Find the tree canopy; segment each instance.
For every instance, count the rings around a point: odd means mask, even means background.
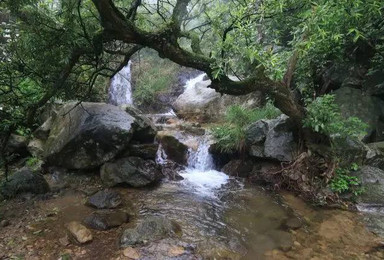
[[[13,0],[2,0],[0,4],[2,17],[9,16],[1,31],[8,36],[1,46],[0,69],[0,82],[1,126],[4,130],[12,125],[32,126],[35,121],[38,110],[52,98],[90,100],[96,83],[104,78],[111,77],[126,64],[133,54],[144,47],[156,50],[160,57],[169,59],[178,64],[204,71],[212,80],[211,87],[222,93],[241,95],[260,90],[269,95],[280,110],[300,123],[305,115],[305,100],[323,94],[317,87],[313,76],[331,62],[355,59],[367,63],[371,70],[380,69],[383,64],[384,44],[384,23],[383,18],[384,2],[380,0],[321,0],[317,1],[295,0],[222,0],[216,1],[202,0]],[[237,76],[239,81],[230,80],[229,74]],[[358,55],[363,52],[364,59]],[[302,98],[297,98],[297,92]]]

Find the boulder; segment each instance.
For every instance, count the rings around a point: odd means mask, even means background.
[[[223,95],[210,88],[211,82],[210,80],[204,80],[203,75],[195,80],[191,80],[186,86],[184,93],[179,96],[173,104],[173,108],[178,115],[184,118],[196,120],[202,122],[218,121],[224,116],[227,108],[231,105],[241,105],[247,108],[253,108],[258,106],[261,104],[262,96],[259,92],[254,92],[250,94],[238,97],[227,95]]]
[[[146,218],[139,224],[134,228],[126,229],[121,236],[120,243],[122,247],[125,247],[133,245],[140,244],[147,242],[153,241],[175,235],[181,235],[181,227],[175,222],[164,217],[160,216],[152,216]]]
[[[121,205],[122,201],[122,199],[119,193],[115,191],[110,190],[106,189],[108,190],[103,190],[96,193],[87,199],[86,205],[100,209],[111,209],[116,208]]]
[[[384,208],[384,171],[375,167],[369,166],[362,166],[357,175],[361,178],[361,182],[365,190],[359,198],[359,202],[368,205],[379,205]]]
[[[161,172],[155,162],[151,160],[145,160],[139,157],[130,157],[126,158],[122,158],[115,161],[104,164],[101,168],[101,178],[105,186],[111,187],[120,184],[127,184],[134,187],[141,187],[149,185],[157,182],[161,180],[162,176]]]
[[[126,112],[135,118],[135,130],[132,139],[133,140],[140,143],[153,143],[154,140],[157,133],[156,128],[152,121],[150,119],[143,115],[143,113],[138,109],[134,107],[130,106],[125,106],[124,108]]]
[[[21,193],[26,193],[41,194],[46,193],[50,191],[49,185],[45,179],[41,174],[35,173],[31,170],[27,168],[23,168],[12,175],[11,175],[8,181],[3,183],[0,188],[0,193],[6,198],[11,198]]]
[[[154,143],[150,143],[146,144],[130,144],[127,149],[120,157],[126,157],[130,156],[144,158],[142,159],[149,160],[155,160],[159,145]]]
[[[116,211],[118,212],[95,212],[85,218],[83,222],[88,227],[92,229],[99,230],[106,230],[120,226],[128,221],[129,217],[127,213],[120,211]]]
[[[42,140],[38,139],[33,139],[28,143],[28,147],[27,148],[30,154],[35,157],[39,158],[43,158],[44,156],[44,143]]]
[[[70,236],[75,239],[75,242],[82,244],[92,241],[93,239],[92,233],[83,225],[78,222],[74,221],[72,221],[66,225],[66,227],[68,231]]]
[[[185,165],[187,164],[188,146],[186,145],[180,141],[174,136],[165,132],[159,132],[157,136],[157,138],[162,146],[169,160],[175,161],[175,162],[180,164]]]
[[[28,145],[27,138],[21,135],[11,134],[7,144],[7,152],[11,154],[17,154],[21,156],[26,156],[29,154],[27,148],[27,143]]]
[[[44,141],[48,139],[49,135],[50,132],[52,127],[53,121],[53,117],[51,116],[39,127],[33,132],[33,136],[36,138]]]
[[[277,119],[269,120],[260,120],[250,125],[246,130],[246,144],[249,149],[249,155],[253,157],[272,159],[280,161],[292,161],[296,153],[297,145],[294,134],[295,130],[294,125],[287,116],[281,114]]]
[[[253,164],[252,161],[236,160],[232,160],[224,166],[221,170],[223,172],[231,176],[244,177],[248,177],[253,168]]]
[[[68,103],[61,109],[53,122],[49,136],[45,144],[45,159],[48,164],[71,169],[90,169],[99,167],[104,163],[112,159],[119,153],[127,147],[131,139],[135,135],[142,135],[143,140],[153,140],[154,134],[154,130],[151,125],[146,125],[145,121],[142,117],[135,114],[131,115],[118,107],[102,103],[86,103],[76,106],[76,103]]]
[[[342,87],[334,92],[335,96],[335,101],[337,105],[339,105],[342,114],[345,118],[352,117],[357,117],[369,125],[367,130],[368,134],[364,138],[365,141],[373,142],[378,141],[384,140],[384,121],[382,121],[384,109],[384,101],[377,97],[373,96],[366,95],[359,89],[348,87]]]

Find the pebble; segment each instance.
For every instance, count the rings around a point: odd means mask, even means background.
[[[7,220],[2,220],[0,223],[0,225],[1,227],[5,227],[9,225],[11,223]]]
[[[128,247],[123,250],[123,254],[124,256],[129,258],[132,259],[138,259],[140,258],[140,254],[139,253],[136,249],[131,247]]]
[[[185,253],[185,251],[183,247],[179,246],[174,246],[169,249],[168,254],[171,257],[176,257],[181,255]]]

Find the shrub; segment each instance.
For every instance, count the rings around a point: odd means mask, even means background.
[[[343,118],[337,105],[334,101],[335,99],[334,95],[325,95],[318,98],[311,103],[307,107],[307,117],[304,119],[303,124],[304,127],[312,128],[316,132],[330,136],[351,137],[356,139],[365,135],[366,131],[364,130],[369,126],[356,117],[350,117],[347,119]]]
[[[244,151],[245,147],[245,128],[250,124],[261,119],[271,119],[275,118],[281,114],[279,110],[273,106],[272,102],[269,101],[264,107],[255,109],[247,109],[243,107],[238,105],[231,106],[226,110],[225,122],[221,126],[215,127],[211,129],[213,135],[217,141],[218,148],[223,152],[227,153],[236,152],[240,152]]]
[[[363,191],[359,178],[351,175],[352,173],[357,171],[359,169],[358,165],[354,163],[348,168],[337,168],[335,171],[335,175],[331,181],[330,184],[330,188],[335,192],[340,194],[343,193],[349,193],[349,192],[355,195],[356,196],[360,195]]]

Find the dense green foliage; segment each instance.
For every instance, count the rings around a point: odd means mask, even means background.
[[[360,195],[363,191],[359,178],[357,176],[353,176],[353,173],[357,171],[360,167],[356,164],[352,164],[349,168],[337,168],[335,171],[335,175],[333,179],[331,180],[330,185],[331,190],[340,194],[345,193],[351,193],[356,196]]]
[[[155,54],[151,52],[146,52],[143,54],[140,53],[140,58],[136,57],[136,61],[135,61],[138,65],[133,68],[133,75],[136,79],[134,86],[133,96],[135,104],[142,106],[149,106],[159,94],[170,89],[175,80],[176,75],[180,67],[176,64],[165,59],[162,59]]]
[[[239,106],[232,106],[227,109],[225,118],[225,122],[221,125],[217,127],[212,128],[213,135],[217,141],[218,148],[223,152],[231,153],[232,152],[240,152],[244,151],[245,147],[245,131],[247,126],[252,123],[262,119],[271,119],[275,118],[281,114],[279,110],[275,108],[271,102],[268,102],[265,106],[261,108],[251,109],[247,109],[243,107]]]
[[[368,127],[367,124],[363,123],[360,119],[355,117],[343,118],[338,107],[334,101],[335,97],[332,95],[325,95],[318,98],[307,106],[308,112],[303,124],[306,127],[312,128],[316,132],[330,136],[342,137],[343,138],[347,137],[356,138],[363,137],[366,133],[365,129]]]

